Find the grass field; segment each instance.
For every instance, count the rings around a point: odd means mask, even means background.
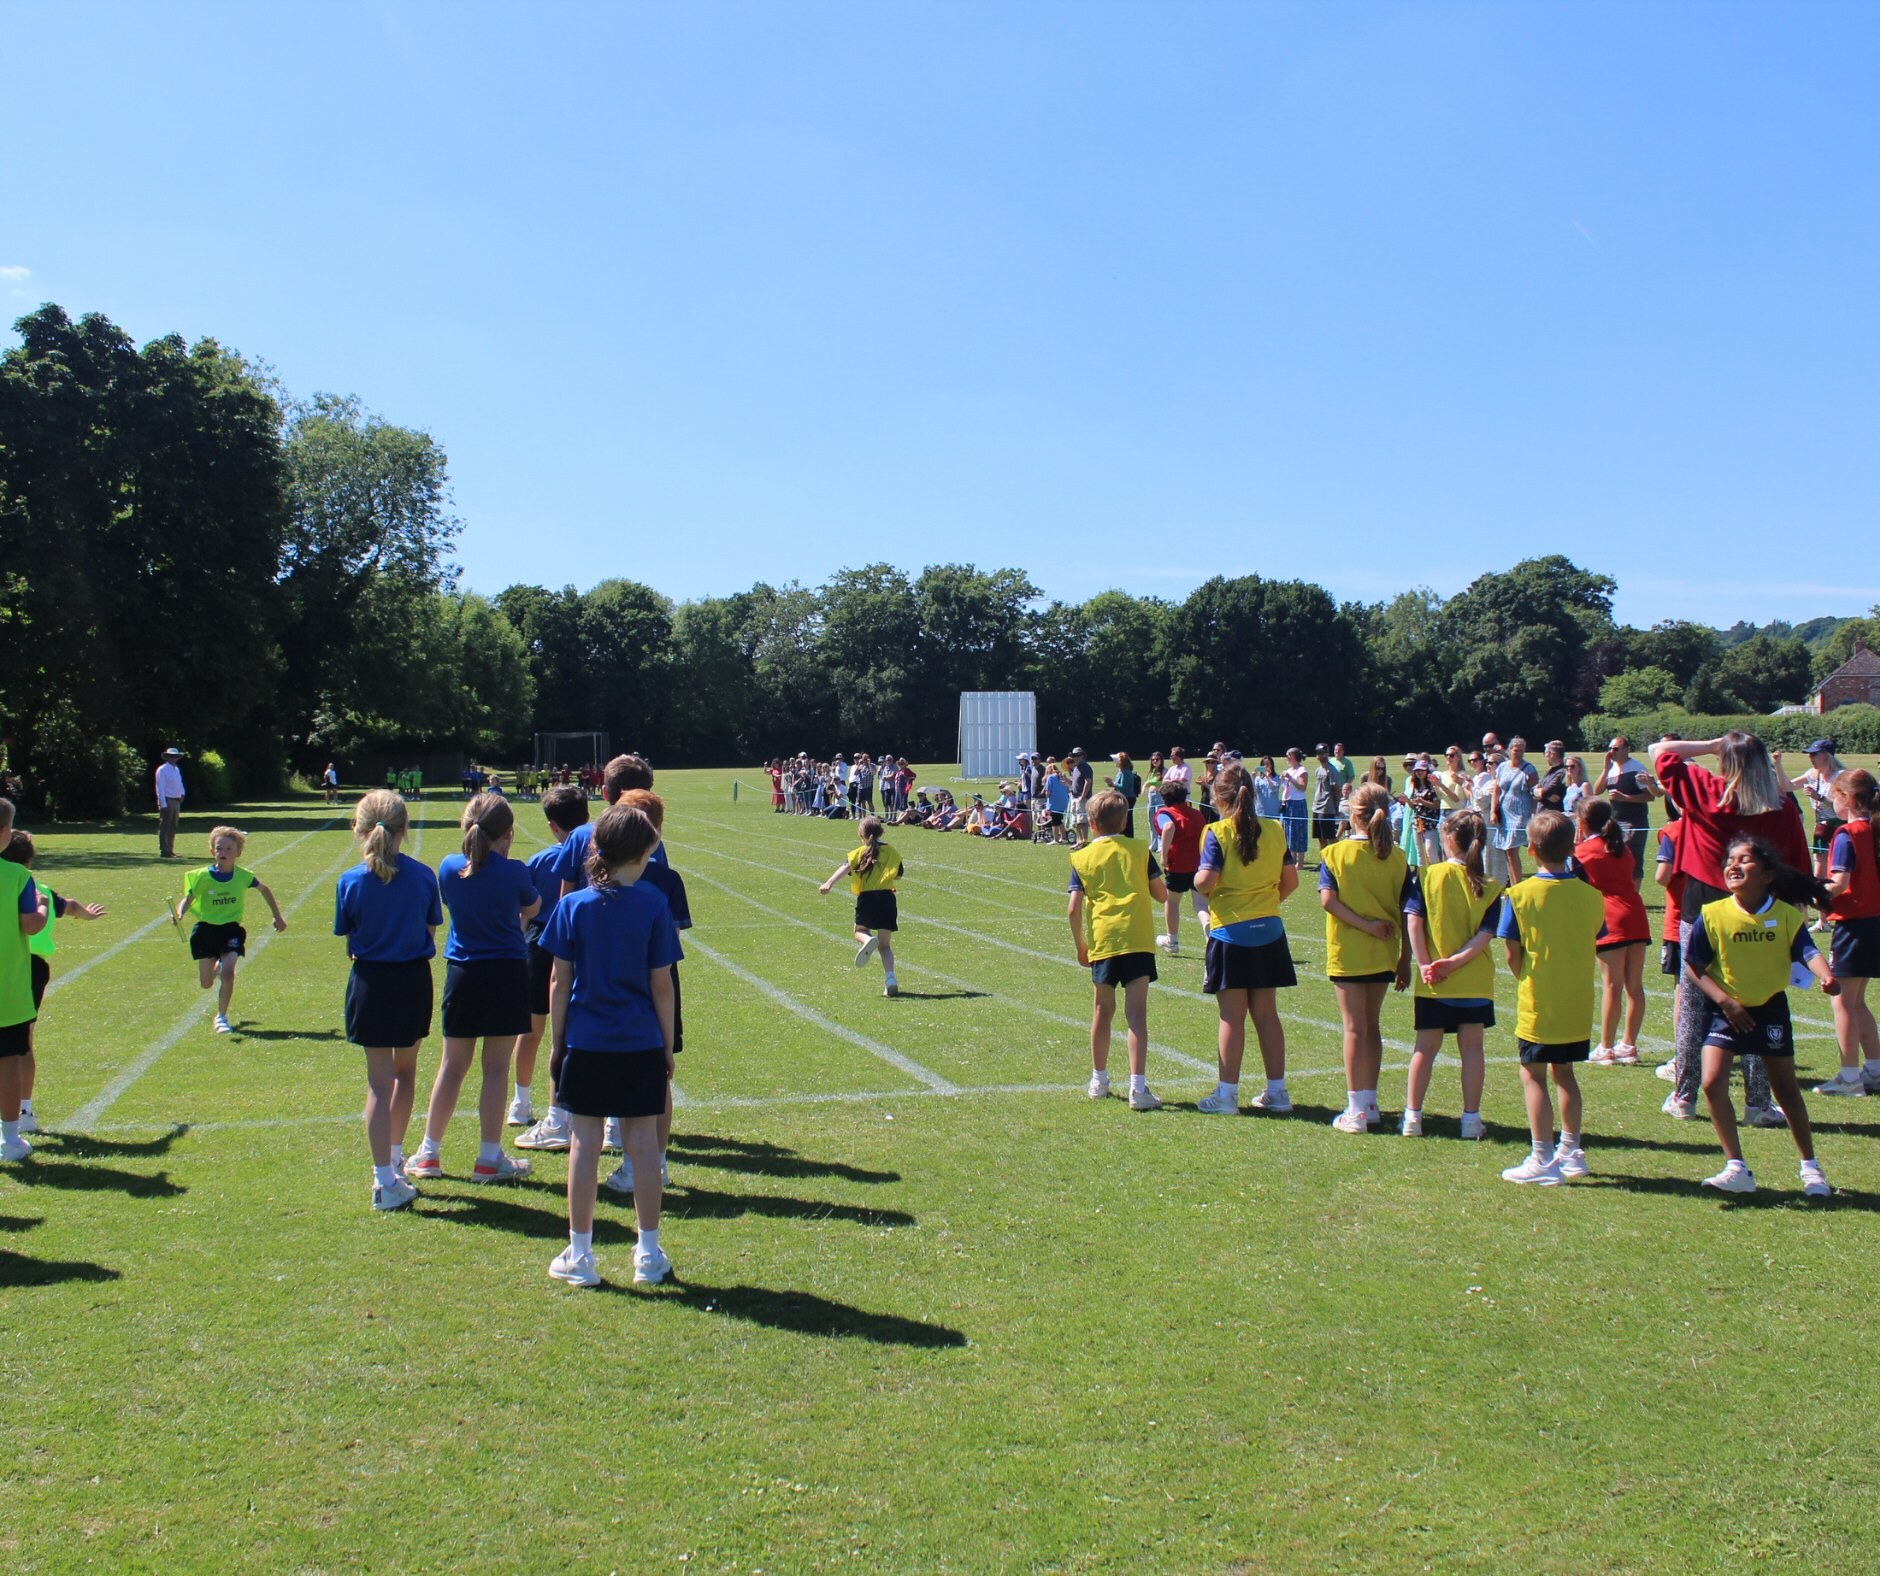
[[[1804,1206],[1786,1132],[1744,1133],[1764,1193],[1733,1203],[1698,1190],[1719,1159],[1708,1124],[1670,1122],[1649,1069],[1586,1069],[1588,1180],[1538,1194],[1497,1180],[1526,1145],[1503,970],[1481,1145],[1457,1140],[1455,1068],[1439,1071],[1424,1140],[1333,1133],[1343,1082],[1318,909],[1307,884],[1287,912],[1303,982],[1285,998],[1295,1117],[1201,1118],[1191,1101],[1212,1086],[1214,1017],[1194,945],[1153,992],[1151,1080],[1171,1108],[1151,1115],[1086,1100],[1088,982],[1067,956],[1062,851],[905,833],[899,1000],[850,964],[847,897],[816,895],[852,829],[771,815],[767,795],[708,772],[664,774],[670,854],[690,885],[686,1041],[664,1233],[677,1281],[629,1290],[630,1208],[602,1202],[595,1249],[610,1285],[584,1295],[544,1275],[565,1234],[560,1155],[515,1187],[469,1187],[475,1113],[460,1112],[445,1148],[447,1179],[404,1215],[371,1214],[360,1057],[340,1037],[344,947],[330,935],[333,879],[354,857],[336,813],[313,801],[251,805],[230,816],[291,919],[279,937],[253,921],[231,1042],[210,1032],[210,1003],[159,907],[183,866],[157,863],[152,820],[44,834],[39,876],[112,912],[102,923],[66,922],[40,1032],[39,1153],[0,1175],[5,1491],[0,1547],[10,1568],[753,1571],[1625,1571],[1877,1568],[1866,1325],[1880,1282],[1880,1100],[1813,1104],[1833,1201]],[[1804,1073],[1827,1077],[1836,1061],[1825,1001],[1797,998]],[[1388,1004],[1384,1111],[1400,1112],[1409,1000]],[[455,846],[455,800],[414,805],[428,863]],[[1669,991],[1653,957],[1648,1045],[1665,1045]],[[211,816],[188,816],[183,847],[194,863]],[[542,819],[519,805],[525,853]]]

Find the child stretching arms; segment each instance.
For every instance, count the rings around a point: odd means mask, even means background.
[[[594,1286],[601,1280],[592,1253],[593,1218],[604,1127],[608,1116],[622,1117],[624,1151],[634,1166],[633,1196],[639,1236],[632,1262],[635,1283],[661,1282],[672,1268],[659,1243],[661,1200],[657,1121],[669,1102],[673,1032],[671,966],[682,957],[669,905],[659,893],[640,881],[659,838],[648,816],[634,807],[616,804],[593,827],[588,886],[558,902],[541,944],[558,961],[551,989],[552,1076],[559,1103],[573,1115],[567,1190],[570,1242],[548,1268],[552,1277],[577,1286]]]
[[[856,900],[853,920],[858,949],[854,959],[856,967],[863,967],[878,950],[885,973],[884,996],[893,997],[899,995],[891,939],[898,922],[896,887],[904,869],[901,857],[892,846],[882,841],[883,824],[879,816],[865,816],[858,829],[862,842],[817,890],[825,896],[846,875]]]
[[[1487,824],[1476,810],[1466,809],[1453,812],[1440,822],[1444,861],[1425,866],[1406,889],[1403,901],[1408,941],[1419,969],[1415,983],[1415,1032],[1401,1132],[1408,1137],[1422,1136],[1422,1109],[1445,1036],[1454,1033],[1460,1065],[1463,1103],[1461,1138],[1474,1140],[1483,1137],[1484,1125],[1479,1110],[1485,1079],[1484,1031],[1494,1025],[1494,964],[1490,945],[1501,913],[1501,884],[1484,876]]]
[[[29,938],[33,1010],[37,1015],[50,981],[50,960],[56,951],[55,925],[60,918],[99,919],[107,912],[101,905],[80,903],[45,887],[46,922],[43,928]],[[35,1032],[29,1032],[29,1045],[21,1065],[20,1133],[31,1134],[40,1131],[31,1103],[36,1079]],[[16,829],[0,849],[0,858],[31,869],[37,851],[30,833]]]
[[[1527,829],[1528,844],[1539,867],[1536,874],[1508,888],[1498,932],[1505,942],[1509,968],[1518,980],[1517,1043],[1532,1143],[1531,1153],[1519,1165],[1502,1170],[1504,1181],[1551,1186],[1588,1173],[1581,1145],[1582,1100],[1573,1065],[1589,1057],[1596,938],[1604,922],[1604,899],[1569,870],[1574,824],[1556,810],[1535,813]],[[1548,1068],[1560,1095],[1561,1136],[1556,1149]]]
[[[1835,816],[1842,824],[1831,838],[1828,917],[1834,921],[1830,953],[1831,969],[1841,991],[1832,1001],[1842,1066],[1837,1078],[1816,1087],[1816,1093],[1837,1096],[1859,1096],[1880,1087],[1880,1028],[1866,999],[1869,980],[1880,971],[1880,865],[1876,859],[1873,820],[1878,792],[1875,777],[1861,768],[1842,771],[1829,786]]]
[[[1118,985],[1123,986],[1129,1068],[1129,1106],[1132,1111],[1154,1111],[1162,1105],[1146,1083],[1148,985],[1156,978],[1154,905],[1168,901],[1158,866],[1142,842],[1122,836],[1130,808],[1124,794],[1108,789],[1089,800],[1090,841],[1070,854],[1068,917],[1078,963],[1089,968],[1094,988],[1089,1096],[1099,1100],[1109,1094],[1108,1060]]]
[[[1830,997],[1840,990],[1809,934],[1807,921],[1797,904],[1828,902],[1824,883],[1783,863],[1772,844],[1756,835],[1738,832],[1727,843],[1723,873],[1728,896],[1700,907],[1685,952],[1685,968],[1712,1008],[1703,1041],[1702,1080],[1715,1129],[1728,1161],[1722,1172],[1704,1180],[1704,1186],[1730,1193],[1754,1193],[1757,1183],[1743,1160],[1729,1080],[1732,1057],[1747,1053],[1763,1056],[1777,1103],[1785,1116],[1801,1158],[1800,1173],[1805,1196],[1827,1197],[1831,1190],[1815,1157],[1809,1116],[1794,1071],[1794,1043],[1786,987],[1792,962],[1806,965]]]
[[[213,863],[186,874],[184,898],[171,914],[177,925],[193,906],[199,916],[189,935],[190,956],[198,962],[200,987],[205,991],[220,979],[214,1026],[216,1033],[233,1033],[229,1016],[238,958],[245,955],[246,932],[242,924],[246,893],[251,889],[263,898],[272,913],[274,930],[285,931],[286,922],[271,890],[235,861],[245,848],[246,835],[232,827],[217,826],[208,834]]]
[[[1376,1094],[1383,1051],[1380,1021],[1383,1001],[1393,983],[1400,992],[1410,984],[1410,950],[1402,934],[1401,907],[1408,861],[1393,839],[1389,820],[1390,790],[1375,782],[1365,782],[1352,791],[1347,807],[1349,834],[1322,849],[1318,895],[1326,914],[1327,972],[1339,1001],[1348,1092],[1347,1108],[1331,1124],[1340,1132],[1359,1135],[1381,1120]]]

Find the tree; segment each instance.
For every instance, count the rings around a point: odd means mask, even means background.
[[[913,585],[914,610],[918,625],[917,665],[921,677],[909,701],[916,734],[908,746],[929,753],[950,754],[955,744],[958,694],[962,691],[1021,689],[1029,609],[1041,593],[1023,572],[1009,568],[984,573],[971,565],[947,564],[927,567]]]
[[[676,762],[692,764],[731,764],[747,744],[754,671],[742,643],[743,617],[734,599],[711,598],[678,606],[673,621],[669,691],[675,702],[668,715],[661,746]]]
[[[1783,702],[1800,702],[1810,687],[1811,658],[1804,643],[1798,639],[1757,634],[1724,650],[1716,659],[1697,672],[1686,692],[1684,703],[1688,710],[1703,712],[1764,714]]]
[[[1074,638],[1080,642],[1089,693],[1083,729],[1099,741],[1086,746],[1107,753],[1118,749],[1144,753],[1165,743],[1158,736],[1167,730],[1166,636],[1170,613],[1168,603],[1111,589],[1095,596],[1073,612]]]
[[[1607,679],[1601,687],[1598,704],[1601,712],[1613,716],[1634,715],[1677,703],[1685,687],[1674,673],[1664,667],[1648,666],[1631,669]]]
[[[593,690],[582,626],[582,595],[571,585],[554,592],[534,585],[512,585],[496,595],[495,604],[517,632],[524,646],[536,698],[535,728],[544,731],[579,731],[597,726]]]
[[[824,675],[820,646],[823,628],[823,606],[818,594],[794,582],[778,590],[760,581],[747,596],[740,637],[752,666],[755,682],[750,743],[759,756],[791,754],[829,737],[834,718],[831,692]]]
[[[672,627],[672,603],[650,587],[622,578],[601,581],[580,599],[580,627],[584,666],[591,682],[592,705],[599,724],[610,734],[615,750],[636,750],[654,757],[658,754],[659,730],[671,703],[667,685]]]
[[[1688,621],[1664,621],[1647,630],[1627,630],[1622,633],[1621,641],[1627,669],[1654,667],[1669,671],[1680,688],[1688,684],[1700,668],[1717,656],[1721,648],[1718,635],[1714,629]]]
[[[901,754],[921,753],[918,710],[909,703],[916,689],[919,616],[912,586],[902,572],[883,562],[838,572],[820,591],[822,676],[833,704],[834,719],[839,735],[864,747],[891,749]]]

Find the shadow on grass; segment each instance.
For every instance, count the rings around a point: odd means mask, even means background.
[[[187,815],[180,820],[176,840],[178,859],[163,862],[189,868],[207,862],[206,851],[199,858],[194,851],[205,846],[209,831],[228,818],[203,815]],[[280,812],[287,807],[278,805],[251,816],[236,815],[241,830],[249,834],[307,831],[318,825],[321,817]],[[147,838],[151,844],[147,862],[156,863],[158,822],[154,814],[124,821],[105,823],[75,823],[70,829],[86,836],[130,836]],[[344,815],[350,810],[347,802],[330,808],[312,799],[305,801],[305,811],[326,810],[328,817]]]
[[[904,987],[898,989],[895,999],[901,1000],[943,1001],[986,998],[989,993],[981,991],[969,990],[926,992],[911,990]]]
[[[34,1229],[44,1223],[41,1217],[26,1217],[0,1216],[0,1232],[16,1233]]]
[[[715,1152],[721,1141],[702,1134],[692,1138],[675,1132],[670,1140],[674,1159],[689,1164],[749,1174],[784,1177],[828,1177],[863,1183],[887,1183],[902,1180],[899,1172],[873,1170],[838,1162],[826,1162],[805,1158],[787,1147],[769,1144],[746,1144],[729,1153]]]
[[[1576,1187],[1594,1186],[1662,1196],[1682,1197],[1693,1202],[1711,1203],[1733,1209],[1853,1210],[1880,1213],[1880,1194],[1836,1186],[1829,1199],[1812,1199],[1803,1195],[1793,1172],[1785,1172],[1783,1185],[1773,1188],[1762,1184],[1754,1194],[1731,1194],[1704,1187],[1700,1178],[1607,1175],[1574,1183]]]
[[[170,1181],[166,1173],[148,1175],[111,1168],[87,1165],[47,1164],[42,1161],[30,1161],[7,1169],[8,1179],[22,1186],[77,1192],[102,1191],[119,1192],[130,1198],[171,1198],[183,1195],[188,1189]]]
[[[343,1031],[336,1028],[316,1030],[270,1029],[252,1028],[244,1024],[235,1026],[233,1037],[237,1041],[248,1039],[267,1041],[339,1041],[343,1039]]]
[[[1707,1120],[1700,1130],[1706,1135],[1704,1139],[1687,1141],[1649,1138],[1603,1132],[1596,1128],[1588,1128],[1584,1135],[1586,1146],[1589,1150],[1649,1150],[1675,1154],[1716,1155],[1718,1151]],[[1487,1123],[1485,1127],[1485,1138],[1513,1145],[1526,1146],[1532,1141],[1527,1128],[1498,1123]],[[1426,1117],[1426,1132],[1431,1130],[1430,1119]]]
[[[897,1315],[872,1312],[806,1292],[747,1286],[714,1286],[686,1283],[674,1277],[659,1287],[645,1287],[640,1294],[663,1305],[680,1305],[702,1313],[721,1315],[788,1332],[824,1338],[853,1339],[927,1349],[962,1348],[968,1344],[966,1335],[959,1330]],[[600,1289],[617,1293],[633,1293],[632,1286],[604,1283]]]
[[[72,1281],[95,1282],[113,1281],[121,1278],[121,1271],[85,1261],[40,1260],[0,1249],[0,1288],[47,1286]]]
[[[814,1221],[833,1220],[871,1227],[903,1227],[916,1225],[916,1218],[904,1211],[878,1209],[784,1196],[716,1192],[706,1188],[686,1187],[665,1196],[664,1215],[680,1220],[729,1219],[751,1215],[770,1218]]]
[[[425,1193],[409,1208],[412,1214],[465,1226],[506,1231],[515,1235],[549,1241],[566,1242],[568,1230],[566,1207],[544,1208],[522,1201],[515,1185],[504,1184],[501,1191],[480,1188],[472,1195]],[[594,1239],[597,1244],[624,1243],[629,1247],[638,1239],[629,1215],[625,1223],[597,1208],[594,1223]]]
[[[64,1132],[54,1128],[34,1138],[38,1152],[61,1159],[88,1159],[96,1156],[149,1157],[166,1154],[177,1139],[189,1132],[188,1124],[177,1123],[160,1136],[143,1140],[113,1140],[76,1132]],[[56,1148],[46,1147],[45,1139],[56,1140]]]

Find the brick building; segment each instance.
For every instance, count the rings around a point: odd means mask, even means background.
[[[1865,641],[1857,640],[1855,649],[1850,658],[1826,678],[1809,696],[1806,703],[1810,710],[1824,713],[1844,705],[1862,703],[1880,706],[1880,656],[1866,646]]]

